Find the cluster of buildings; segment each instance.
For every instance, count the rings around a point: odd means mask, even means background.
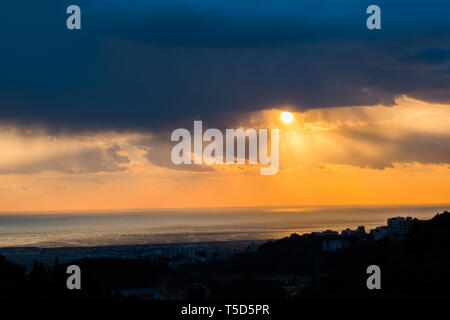
[[[326,231],[318,232],[312,232],[312,235],[319,236],[338,236],[338,231],[328,230],[324,230]]]
[[[351,240],[355,240],[359,242],[366,242],[371,240],[375,241],[394,236],[401,236],[407,234],[411,227],[412,227],[413,221],[412,217],[396,217],[392,218],[387,218],[387,226],[380,226],[370,230],[370,233],[366,233],[364,226],[360,226],[353,230],[349,228],[342,230],[340,234],[336,231],[328,230],[321,232],[314,232],[311,234],[325,238],[322,241],[322,251],[335,251],[340,250],[349,245]]]
[[[36,259],[51,267],[58,256],[60,264],[82,258],[120,258],[137,259],[141,258],[153,260],[168,259],[170,267],[175,268],[184,264],[212,261],[222,261],[230,258],[239,253],[253,253],[258,251],[258,246],[255,242],[247,243],[230,243],[226,245],[219,245],[211,243],[152,245],[131,245],[96,247],[82,247],[40,248],[27,247],[7,248],[0,248],[0,253],[12,261],[31,269],[34,260]],[[314,232],[311,234],[322,238],[322,251],[338,251],[348,246],[353,242],[363,242],[374,241],[398,235],[405,235],[413,225],[413,217],[396,217],[387,219],[387,225],[377,227],[366,234],[365,226],[360,226],[353,230],[349,228],[341,231],[326,230],[322,232]]]
[[[341,235],[345,237],[364,237],[366,234],[365,227],[363,226],[358,226],[357,229],[353,230],[352,230],[349,228],[346,229],[341,231]]]
[[[349,228],[341,231],[340,236],[338,231],[327,230],[323,232],[313,234],[326,238],[322,242],[322,251],[335,251],[343,249],[345,247],[349,246],[351,239],[355,239],[362,242],[368,241],[368,235],[365,230],[365,226],[360,226],[353,230]]]
[[[395,235],[405,235],[410,229],[412,225],[413,221],[412,217],[397,217],[393,218],[389,218],[387,221],[387,226],[381,226],[371,230],[370,234],[371,234],[374,240],[378,240]]]
[[[251,253],[257,252],[259,246],[254,242],[252,242],[242,250],[237,248],[217,248],[200,246],[193,244],[189,244],[169,245],[152,249],[147,253],[142,255],[143,258],[157,261],[161,259],[166,259],[170,260],[169,267],[174,268],[174,269],[184,264],[188,264],[200,262],[215,261],[222,261],[228,259],[237,254],[242,252]]]
[[[239,241],[235,242],[211,243],[172,244],[162,245],[126,245],[110,246],[88,247],[70,247],[48,248],[26,247],[16,247],[0,248],[0,255],[5,256],[8,260],[23,266],[31,270],[35,259],[47,266],[53,266],[57,257],[60,263],[66,263],[77,259],[88,258],[110,258],[133,259],[148,259],[156,261],[162,259],[169,260],[170,267],[177,269],[178,265],[209,261],[218,261],[225,260],[239,253],[246,252],[257,252],[259,247],[257,243],[253,242]]]
[[[340,250],[344,248],[344,246],[348,246],[348,242],[346,241],[335,239],[331,240],[323,240],[322,245],[322,251],[335,251]]]

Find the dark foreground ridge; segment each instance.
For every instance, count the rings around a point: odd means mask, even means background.
[[[301,235],[294,234],[283,239],[265,242],[260,245],[252,243],[244,249],[225,254],[219,251],[197,250],[184,246],[173,249],[160,248],[134,258],[102,257],[76,259],[62,264],[57,258],[51,267],[36,260],[29,270],[0,256],[0,299],[14,298],[103,299],[129,300],[138,299],[161,300],[190,300],[249,299],[286,300],[331,298],[347,299],[449,298],[450,276],[450,213],[446,211],[427,221],[394,219],[389,220],[387,227],[381,227],[368,234],[362,227],[355,230],[344,230],[341,234],[331,231]],[[66,284],[67,276],[67,265],[77,264],[82,270],[82,290],[68,290]],[[378,265],[381,270],[381,290],[368,290],[366,284],[368,265]]]

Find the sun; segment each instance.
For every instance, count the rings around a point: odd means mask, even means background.
[[[282,112],[280,116],[281,120],[285,123],[287,124],[292,122],[294,118],[293,114],[289,112]]]

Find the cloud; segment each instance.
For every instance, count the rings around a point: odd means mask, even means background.
[[[280,148],[280,160],[281,168],[291,168],[300,166],[306,168],[321,167],[323,163],[342,165],[350,165],[364,168],[383,169],[395,167],[396,164],[415,163],[426,165],[443,165],[450,164],[450,130],[447,124],[450,119],[450,110],[449,105],[430,104],[404,97],[396,100],[395,106],[391,107],[378,106],[372,107],[327,108],[319,110],[312,110],[294,115],[298,119],[297,128],[294,132],[285,132],[281,135]]]
[[[280,169],[303,167],[307,169],[319,168],[327,164],[346,165],[381,170],[405,163],[419,163],[425,165],[443,165],[450,164],[450,132],[448,125],[450,118],[450,105],[440,104],[432,104],[405,97],[396,100],[393,106],[323,108],[294,113],[294,123],[287,125],[273,123],[279,118],[280,110],[257,111],[238,121],[231,128],[244,127],[251,128],[280,127]],[[55,171],[70,175],[103,172],[118,172],[129,170],[133,173],[140,172],[152,173],[154,166],[166,169],[204,173],[231,174],[259,174],[255,166],[203,165],[174,165],[171,160],[171,152],[176,142],[170,142],[171,130],[161,130],[156,134],[104,132],[82,135],[55,135],[43,130],[26,130],[20,128],[0,128],[0,174],[27,174],[48,171]],[[187,128],[192,130],[192,123]]]
[[[87,148],[76,154],[69,154],[52,157],[45,159],[32,160],[20,164],[7,166],[0,169],[0,174],[26,174],[43,172],[48,171],[55,171],[70,174],[83,174],[101,172],[112,172],[123,171],[127,169],[127,167],[122,165],[129,162],[128,156],[120,156],[114,151],[109,148],[105,149],[92,147],[93,148]]]
[[[128,142],[129,144],[138,148],[144,151],[144,157],[152,164],[160,167],[167,168],[173,170],[189,171],[198,172],[212,172],[216,170],[212,166],[202,165],[189,165],[185,164],[175,165],[171,160],[171,153],[173,146],[178,142],[170,142],[170,134],[167,134],[167,137],[144,137],[146,136],[132,138]]]
[[[289,126],[273,123],[279,118],[280,110],[269,110],[251,113],[244,119],[235,123],[234,127],[259,128],[280,126],[280,167],[283,169],[301,167],[310,169],[323,167],[324,164],[348,165],[381,170],[394,167],[398,164],[446,165],[450,163],[450,131],[447,124],[450,119],[450,105],[427,103],[404,96],[395,100],[393,106],[356,107],[324,108],[295,113],[295,122]],[[193,171],[201,172],[206,171],[220,172],[226,169],[231,169],[236,166],[217,165],[209,166],[188,165],[176,166],[170,161],[170,154],[175,142],[170,142],[170,131],[157,136],[138,136],[128,140],[128,144],[142,151],[145,159],[153,165],[174,170]],[[255,167],[246,165],[242,169],[251,169]]]
[[[365,9],[371,2],[335,1],[212,1],[203,0],[181,1],[135,1],[131,4],[125,0],[105,1],[80,1],[84,26],[78,33],[65,30],[65,1],[57,1],[35,4],[18,0],[0,4],[0,18],[7,32],[2,39],[4,45],[0,55],[0,123],[25,126],[41,124],[54,131],[117,130],[157,131],[181,126],[195,119],[205,120],[212,126],[228,125],[236,114],[256,111],[288,104],[297,110],[343,106],[390,105],[402,94],[427,101],[450,102],[450,30],[447,14],[450,8],[448,1],[438,1],[427,7],[418,1],[378,1],[382,11],[382,31],[370,32],[365,27]]]
[[[357,130],[350,130],[347,128],[339,128],[336,133],[341,135],[354,142],[353,146],[349,146],[344,157],[330,157],[326,160],[331,163],[348,164],[363,167],[367,167],[375,169],[384,169],[390,167],[394,167],[394,163],[408,163],[435,164],[450,164],[450,132],[443,134],[434,134],[411,131],[397,131],[398,137],[388,137],[377,129],[376,131],[368,132]],[[368,148],[372,151],[367,152]]]
[[[8,129],[0,128],[0,147],[2,151],[2,156],[0,156],[0,174],[28,174],[52,171],[68,174],[87,174],[101,172],[115,172],[127,170],[130,160],[117,143],[110,143],[103,141],[98,137],[93,136],[89,137],[68,137],[43,135],[42,132],[31,132],[25,133],[9,128]]]

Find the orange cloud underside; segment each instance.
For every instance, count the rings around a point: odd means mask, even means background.
[[[261,176],[256,166],[220,166],[214,171],[199,172],[175,170],[150,163],[144,154],[153,147],[143,148],[131,143],[136,134],[126,136],[112,133],[83,137],[43,137],[38,134],[24,137],[12,132],[4,133],[0,143],[3,152],[0,158],[0,211],[104,209],[233,206],[276,206],[352,204],[407,204],[450,203],[450,175],[448,154],[450,137],[450,106],[428,104],[403,97],[392,107],[369,107],[314,110],[302,113],[294,113],[294,121],[288,125],[280,123],[279,110],[269,110],[249,115],[248,127],[268,126],[280,128],[280,172],[273,176]],[[65,163],[81,168],[62,169]],[[103,163],[106,169],[102,170],[97,162]],[[67,161],[73,156],[76,161]],[[3,139],[7,134],[10,140]]]

